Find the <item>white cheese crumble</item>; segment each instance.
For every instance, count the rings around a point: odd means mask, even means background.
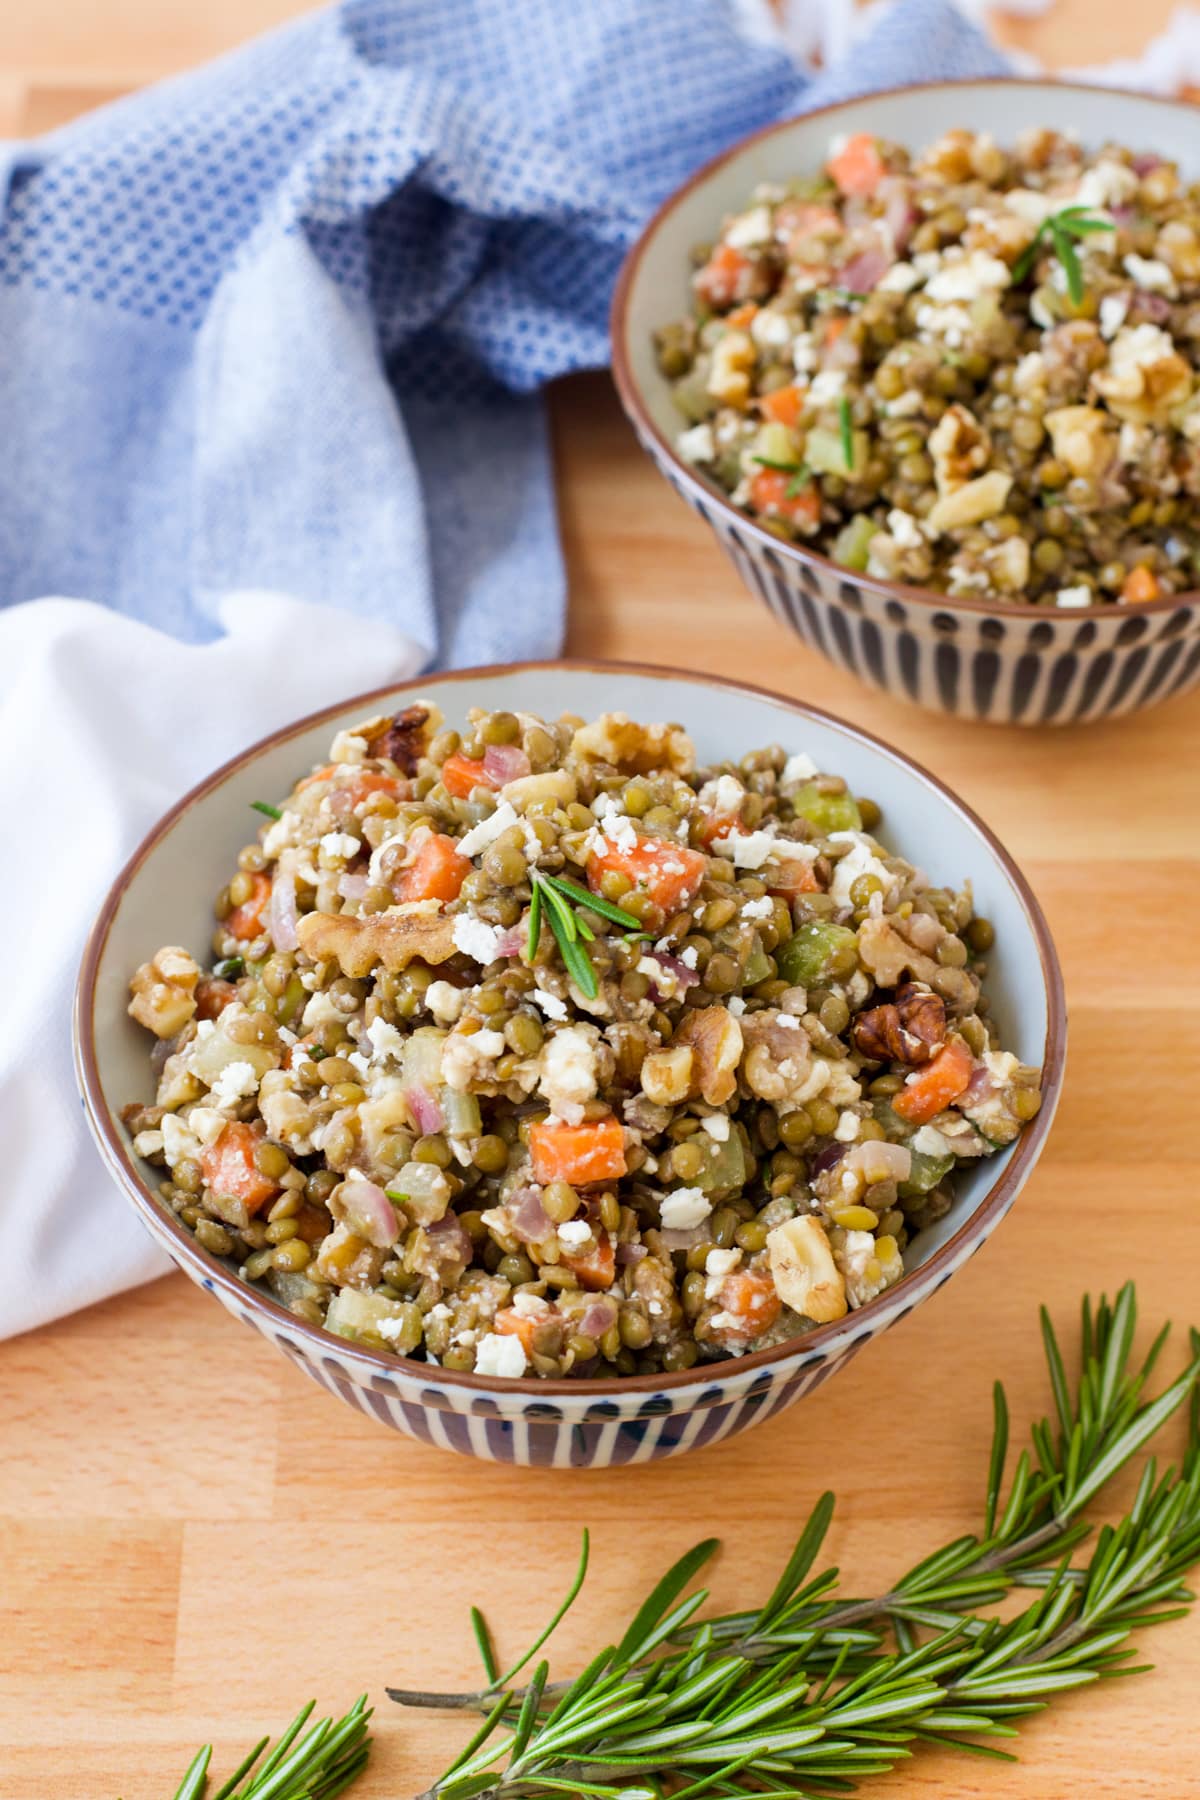
[[[689,968],[695,971],[698,961],[698,951],[695,946],[686,946],[679,952],[679,959]]]
[[[472,1034],[460,1032],[452,1033],[445,1041],[442,1052],[442,1077],[448,1085],[461,1092],[470,1090],[473,1081],[479,1079],[490,1080],[494,1072],[486,1066],[504,1053],[506,1045],[503,1035],[497,1031],[484,1029]]]
[[[622,853],[631,853],[636,849],[638,840],[636,828],[632,819],[621,810],[610,794],[603,793],[597,797],[592,809],[599,822],[599,828],[604,837]]]
[[[726,1000],[726,1008],[733,1017],[742,1017],[746,1010],[746,1001],[741,996],[731,995]]]
[[[728,1141],[730,1136],[730,1121],[727,1115],[720,1112],[702,1117],[701,1124],[702,1128],[714,1142],[721,1143]]]
[[[764,829],[745,834],[734,832],[715,840],[713,847],[718,853],[729,858],[736,867],[755,869],[762,867],[771,855],[776,843],[775,834],[771,831]]]
[[[393,1025],[378,1016],[367,1026],[365,1035],[371,1047],[373,1061],[383,1062],[389,1059],[399,1060],[404,1052],[405,1039],[402,1033]]]
[[[905,261],[898,261],[892,265],[877,284],[877,291],[907,293],[920,284],[922,277],[912,263]]]
[[[711,425],[707,423],[702,423],[680,433],[676,441],[676,448],[683,461],[693,464],[711,462],[716,457],[716,446]]]
[[[1155,365],[1175,353],[1175,346],[1170,334],[1154,324],[1145,323],[1140,325],[1121,329],[1113,341],[1109,353],[1109,365],[1113,375],[1119,378],[1127,378]]]
[[[233,1106],[239,1100],[254,1094],[258,1089],[259,1077],[255,1067],[247,1061],[236,1061],[228,1064],[221,1070],[211,1087],[210,1096],[219,1108]]]
[[[1138,192],[1139,178],[1133,169],[1113,159],[1103,158],[1093,166],[1083,171],[1077,183],[1072,203],[1086,208],[1090,211],[1121,204],[1131,199]]]
[[[829,892],[838,907],[852,906],[851,887],[862,876],[875,876],[880,880],[884,892],[896,885],[896,878],[877,857],[869,840],[857,832],[843,831],[830,834],[829,842],[848,842],[852,848],[836,862]]]
[[[327,1024],[345,1025],[347,1015],[339,1009],[326,991],[322,990],[313,994],[306,1005],[302,1019],[303,1028],[307,1033]]]
[[[557,1022],[565,1021],[568,1016],[568,1008],[565,1002],[557,996],[541,988],[534,988],[531,998],[548,1019]]]
[[[849,1111],[843,1111],[839,1118],[833,1134],[837,1141],[848,1144],[856,1141],[859,1135],[860,1121],[857,1114]]]
[[[780,777],[780,786],[785,786],[802,783],[815,777],[819,773],[818,768],[811,756],[803,752],[797,752],[788,756]]]
[[[1031,225],[1038,228],[1055,209],[1055,201],[1040,191],[1023,188],[1014,188],[1005,192],[1002,197],[1003,206]]]
[[[769,307],[759,308],[750,325],[750,336],[757,346],[764,349],[783,349],[791,342],[794,326],[784,314]]]
[[[496,959],[499,940],[503,934],[500,928],[463,912],[454,919],[452,936],[455,947],[485,967]]]
[[[951,1154],[952,1147],[948,1139],[932,1125],[925,1124],[915,1133],[910,1141],[910,1149],[918,1154],[939,1159]]]
[[[1061,608],[1078,608],[1087,606],[1092,603],[1093,596],[1091,591],[1085,584],[1059,589],[1056,594],[1056,605]]]
[[[328,832],[320,838],[320,848],[329,858],[344,861],[350,860],[358,854],[361,848],[360,841],[349,833],[335,832]]]
[[[663,1196],[660,1207],[661,1224],[664,1229],[687,1230],[700,1225],[709,1217],[712,1211],[711,1202],[699,1187],[675,1189]]]
[[[970,302],[1009,286],[1012,276],[1006,263],[985,251],[977,249],[954,261],[947,260],[929,280],[925,290],[928,298],[936,302]]]
[[[335,763],[347,763],[354,764],[362,762],[367,755],[368,744],[366,739],[352,732],[344,730],[336,734],[330,747],[330,760]]]
[[[456,847],[460,855],[470,858],[477,856],[506,831],[518,822],[518,815],[510,802],[502,800],[489,817],[482,820],[463,836]]]
[[[173,1168],[179,1161],[195,1155],[199,1149],[199,1140],[183,1121],[172,1113],[165,1113],[160,1123],[163,1151],[166,1164]]]
[[[1154,259],[1146,259],[1134,253],[1128,253],[1123,260],[1124,269],[1143,291],[1160,293],[1174,299],[1179,292],[1172,270],[1164,262]]]
[[[593,1235],[591,1227],[586,1220],[571,1220],[557,1226],[557,1234],[560,1244],[570,1250],[577,1250],[582,1248],[591,1240]]]
[[[436,1019],[443,1023],[452,1023],[460,1017],[465,1001],[464,991],[442,978],[431,983],[425,992],[425,1004]]]
[[[847,377],[845,370],[828,369],[820,371],[814,378],[809,389],[809,397],[816,406],[824,405],[839,398],[844,392]]]
[[[916,519],[913,515],[899,508],[893,508],[888,512],[886,521],[887,529],[896,544],[903,549],[921,548],[925,541]]]
[[[886,403],[886,416],[890,418],[914,416],[922,410],[923,401],[920,392],[911,388],[891,402]]]
[[[768,206],[760,205],[733,219],[723,234],[724,242],[737,249],[750,249],[770,243],[773,233],[772,215]]]
[[[522,1290],[513,1295],[512,1304],[513,1310],[524,1317],[540,1317],[550,1311],[549,1303],[541,1296]]]
[[[811,373],[819,367],[820,352],[813,333],[805,331],[798,334],[793,344],[792,355],[793,366],[796,372],[803,374]]]
[[[474,1368],[475,1374],[508,1379],[517,1379],[524,1375],[527,1367],[527,1359],[523,1345],[517,1335],[487,1333],[480,1338],[476,1347]]]
[[[582,1026],[570,1026],[551,1035],[543,1049],[539,1069],[539,1087],[555,1116],[571,1124],[581,1123],[583,1116],[583,1104],[594,1097],[597,1087],[595,1050],[592,1036]]]
[[[706,1275],[724,1277],[738,1267],[742,1253],[739,1249],[727,1249],[715,1248],[708,1252],[705,1264]]]
[[[1106,340],[1113,339],[1124,323],[1129,307],[1129,295],[1122,293],[1112,293],[1102,296],[1099,305],[1099,327],[1102,337]]]
[[[753,899],[744,904],[741,910],[741,918],[751,920],[762,920],[772,917],[774,910],[774,903],[768,895]]]

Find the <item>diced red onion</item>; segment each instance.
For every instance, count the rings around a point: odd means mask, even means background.
[[[1152,152],[1144,152],[1133,157],[1131,166],[1138,176],[1142,177],[1162,166],[1164,158]],[[1115,214],[1117,209],[1113,208],[1109,210]]]
[[[591,1301],[580,1318],[579,1329],[586,1336],[599,1339],[617,1322],[618,1310],[616,1303],[610,1297],[601,1297]]]
[[[670,1250],[690,1250],[708,1238],[709,1233],[703,1225],[685,1229],[667,1228],[661,1230],[660,1235],[664,1246]]]
[[[543,1207],[540,1188],[530,1186],[519,1190],[511,1197],[508,1205],[509,1221],[513,1234],[526,1243],[544,1243],[550,1236],[553,1229],[551,1222]]]
[[[839,284],[855,294],[866,294],[872,292],[893,262],[881,248],[869,248],[858,254],[839,271]]]
[[[483,759],[484,774],[489,786],[502,787],[509,782],[529,775],[531,771],[530,761],[523,750],[513,745],[487,746]]]
[[[431,1134],[439,1132],[444,1128],[444,1116],[436,1097],[420,1082],[412,1082],[405,1090],[406,1104],[416,1126],[422,1134]]]
[[[496,958],[510,958],[520,955],[527,940],[528,930],[527,926],[517,925],[502,931],[496,941],[495,954]]]
[[[438,1220],[423,1227],[432,1242],[436,1257],[443,1262],[469,1262],[473,1252],[470,1238],[457,1216],[451,1211]]]
[[[839,1142],[833,1142],[828,1145],[817,1155],[812,1166],[812,1173],[814,1177],[828,1171],[837,1165],[845,1154],[846,1146]]]
[[[974,1070],[966,1088],[956,1104],[961,1107],[978,1106],[991,1097],[998,1091],[990,1071],[985,1064],[980,1063]]]
[[[1131,224],[1136,216],[1136,209],[1127,205],[1112,205],[1107,210],[1117,226],[1126,227]]]
[[[911,190],[908,183],[902,179],[885,178],[879,185],[877,195],[884,203],[883,223],[890,236],[896,256],[902,254],[907,244],[916,220],[916,212],[912,203]]]
[[[337,1192],[335,1216],[342,1217],[355,1233],[377,1248],[389,1248],[399,1238],[399,1223],[392,1203],[385,1192],[372,1182],[353,1173]]]
[[[679,958],[665,952],[652,951],[647,953],[647,959],[657,963],[672,980],[666,981],[661,988],[652,982],[651,995],[656,1004],[699,983],[700,975]]]
[[[268,929],[277,953],[290,952],[298,948],[297,924],[298,920],[295,881],[292,869],[281,861],[275,870],[268,913]]]
[[[1129,316],[1134,323],[1148,322],[1159,325],[1166,323],[1171,316],[1171,304],[1165,295],[1138,290],[1132,299]]]
[[[368,886],[368,876],[365,872],[353,873],[342,873],[338,881],[337,890],[341,898],[349,901],[360,900],[365,896]]]
[[[642,1243],[629,1243],[627,1244],[618,1244],[615,1251],[615,1261],[622,1267],[634,1265],[644,1259],[650,1253]]]

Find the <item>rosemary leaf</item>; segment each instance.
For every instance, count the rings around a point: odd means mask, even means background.
[[[526,950],[526,962],[533,964],[539,944],[542,908],[541,889],[539,881],[535,878],[531,885],[531,899]]]
[[[262,801],[256,800],[249,803],[253,809],[274,820],[279,820],[282,816],[281,809]]]
[[[564,877],[539,874],[537,880],[550,886],[573,905],[585,907],[602,917],[633,930],[641,930],[641,921],[623,909],[599,895]]]
[[[845,394],[839,397],[839,425],[842,456],[846,473],[852,473],[854,466],[854,447],[852,417],[849,399]]]

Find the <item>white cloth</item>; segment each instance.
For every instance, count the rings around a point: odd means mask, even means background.
[[[188,644],[89,602],[47,599],[0,611],[0,868],[0,936],[6,948],[0,1016],[0,1337],[15,1334],[156,1276],[168,1266],[105,1169],[84,1120],[72,1067],[71,1014],[74,985],[83,944],[107,888],[144,833],[171,803],[220,762],[279,725],[334,701],[418,672],[430,651],[389,626],[275,594],[228,595],[219,608],[227,635],[206,644]],[[297,643],[321,648],[297,657]]]

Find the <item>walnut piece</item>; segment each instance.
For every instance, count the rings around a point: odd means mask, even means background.
[[[675,1042],[646,1056],[641,1068],[641,1084],[644,1095],[653,1103],[669,1106],[679,1103],[687,1098],[692,1082],[695,1053],[689,1044]]]
[[[195,991],[200,972],[195,960],[180,946],[167,946],[160,949],[151,960],[138,968],[130,983],[132,998],[127,1010],[133,1018],[161,1039],[173,1037],[192,1019],[196,1008]]]
[[[1006,472],[992,470],[942,495],[931,509],[926,522],[932,530],[938,533],[956,530],[995,516],[1003,511],[1014,478]]]
[[[399,972],[417,957],[431,964],[441,964],[455,954],[452,916],[393,912],[355,917],[314,912],[301,916],[296,931],[301,948],[313,961],[335,960],[345,975],[357,979],[366,976],[374,966],[381,963],[388,972]]]
[[[944,1041],[946,1030],[945,1006],[941,998],[922,983],[909,982],[899,989],[894,1002],[875,1007],[861,1014],[854,1024],[853,1037],[855,1048],[864,1056],[875,1061],[895,1060],[910,1066],[922,1065]]]
[[[1076,405],[1056,409],[1047,413],[1044,422],[1050,433],[1055,456],[1076,476],[1098,476],[1106,470],[1116,454],[1117,438],[1111,417],[1095,408]]]
[[[991,458],[991,438],[985,429],[966,406],[956,403],[949,406],[928,438],[928,447],[934,462],[936,483],[940,496],[952,492],[966,483],[986,468]]]
[[[368,753],[372,758],[389,759],[407,776],[415,775],[419,760],[425,753],[429,741],[439,719],[428,705],[416,703],[399,711],[379,729],[367,735],[369,730],[360,730],[359,735],[367,736]]]
[[[887,917],[868,917],[858,931],[858,950],[860,962],[875,978],[878,985],[887,988],[895,988],[906,972],[917,980],[930,982],[939,971],[939,966],[931,957],[916,949],[900,933]]]
[[[844,1279],[836,1265],[825,1229],[815,1217],[807,1215],[782,1222],[767,1235],[767,1247],[770,1270],[780,1299],[798,1313],[819,1323],[829,1322],[843,1317],[848,1309]]]
[[[797,1105],[812,1096],[814,1075],[811,1040],[795,1016],[775,1009],[765,1009],[745,1016],[742,1022],[746,1051],[741,1072],[746,1087],[759,1098]]]
[[[685,1014],[672,1040],[672,1047],[689,1046],[694,1054],[689,1092],[698,1094],[712,1106],[723,1105],[735,1092],[737,1070],[743,1051],[743,1032],[739,1021],[722,1006],[695,1009]]]
[[[679,774],[688,774],[695,768],[695,751],[690,737],[680,726],[672,724],[644,724],[633,721],[624,713],[612,711],[575,731],[571,748],[572,755],[582,760],[602,760],[623,771],[644,773],[667,767]]]

